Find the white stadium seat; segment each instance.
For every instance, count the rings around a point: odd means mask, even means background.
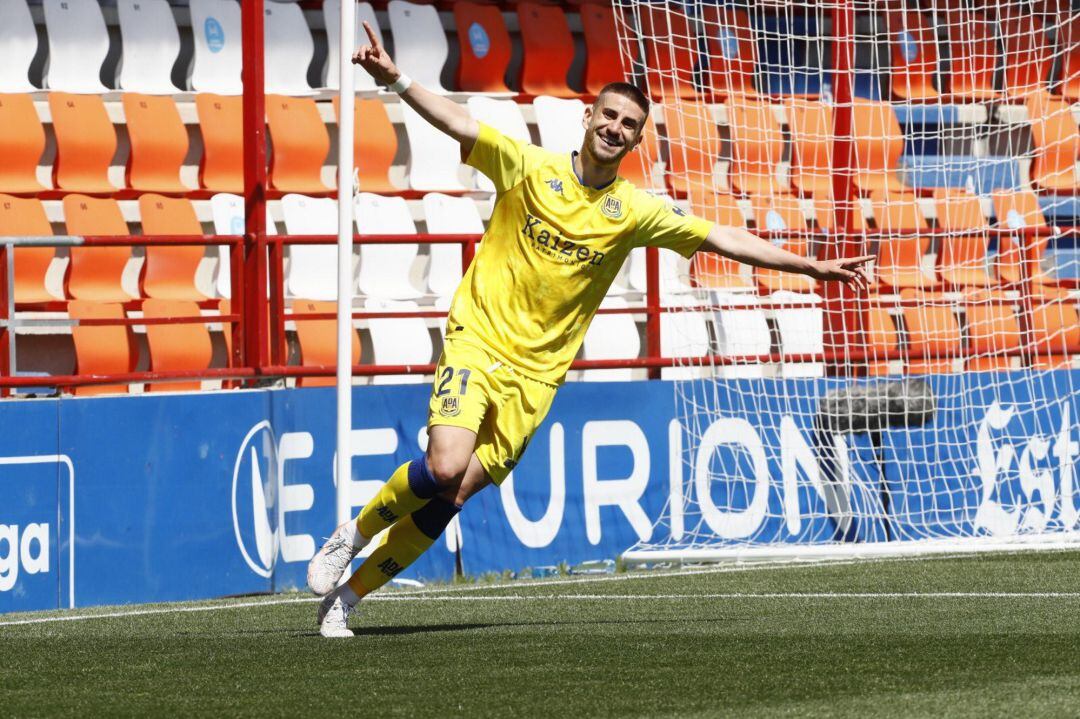
[[[340,0],[323,0],[323,14],[328,44],[328,52],[327,63],[323,77],[325,87],[332,89],[339,89],[339,52],[340,30]],[[372,5],[368,2],[357,2],[355,8],[355,39],[356,47],[367,43],[367,36],[361,23],[365,20],[370,23],[380,41],[384,45],[382,32]],[[354,66],[354,86],[357,91],[374,91],[379,87],[369,73],[359,66]]]
[[[709,314],[701,311],[662,312],[660,324],[661,353],[666,357],[694,358],[708,356],[710,345],[708,329]],[[661,369],[661,377],[665,379],[686,379],[707,376],[712,370],[702,365],[694,365],[692,360],[680,366]],[[703,301],[692,295],[675,295],[661,298],[664,305],[674,307],[686,307],[700,305]]]
[[[245,202],[243,197],[228,193],[219,193],[209,198],[215,235],[242,235],[245,231]],[[218,263],[215,284],[219,297],[231,298],[231,278],[229,258],[229,246],[218,246]],[[276,227],[272,218],[269,205],[266,207],[266,226],[268,235],[276,235]]]
[[[102,94],[110,90],[100,82],[100,72],[109,50],[110,42],[101,8],[97,0],[44,0],[43,5],[49,48],[49,61],[46,82],[48,89],[72,93],[91,94]]]
[[[509,137],[526,142],[531,142],[527,124],[516,102],[512,100],[497,100],[489,97],[474,95],[469,98],[467,102],[469,112],[476,119],[484,122]],[[483,191],[494,192],[495,188],[491,180],[481,173],[477,173],[477,188]]]
[[[771,334],[766,317],[756,297],[743,294],[717,292],[712,294],[710,302],[716,305],[726,307],[716,312],[717,353],[727,357],[768,355],[771,351]],[[763,377],[762,364],[735,364],[720,368],[719,375],[726,377],[753,378]],[[737,305],[741,309],[729,309],[730,305]]]
[[[234,0],[190,0],[190,9],[194,42],[194,59],[190,81],[191,89],[197,92],[212,93],[224,95],[238,95],[242,93],[241,72],[242,61],[241,12],[240,5]]]
[[[289,264],[285,280],[287,295],[294,298],[329,301],[337,300],[337,247],[333,244],[323,245],[294,245],[289,247]],[[286,233],[298,235],[336,235],[338,231],[337,201],[332,198],[313,198],[296,194],[286,194],[281,201]]]
[[[823,336],[823,311],[820,307],[793,309],[780,309],[775,312],[775,319],[779,331],[782,351],[785,356],[823,353],[824,349]],[[789,363],[785,361],[782,372],[784,377],[819,377],[824,375],[824,364],[815,362]],[[820,301],[820,296],[813,294],[803,294],[784,291],[779,291],[771,295],[772,300],[805,303],[809,301]]]
[[[29,82],[29,71],[39,44],[31,13],[25,0],[4,0],[0,5],[0,48],[3,48],[3,62],[0,62],[0,93],[13,93],[32,92],[38,89]]]
[[[293,96],[311,95],[313,91],[307,79],[307,73],[314,55],[314,42],[300,6],[292,2],[264,2],[265,32],[265,92]]]
[[[418,256],[419,246],[413,243],[398,245],[359,244],[360,259],[358,284],[359,290],[364,296],[397,300],[412,299],[424,295],[410,280]],[[416,230],[406,199],[399,197],[386,197],[369,193],[360,193],[355,200],[355,214],[357,229],[360,234],[415,234]]]
[[[170,95],[181,91],[173,83],[171,77],[173,67],[180,52],[180,36],[172,10],[167,0],[117,0],[118,12],[123,51],[118,87],[124,91],[141,93]]]
[[[596,314],[584,338],[583,351],[583,358],[589,360],[638,358],[641,348],[639,331],[631,314]],[[634,379],[634,368],[619,368],[617,369],[590,369],[582,371],[582,379],[586,381],[628,381]],[[601,308],[617,308],[624,309],[629,306],[626,300],[620,297],[606,297],[601,304]]]
[[[437,234],[483,234],[484,226],[475,202],[468,197],[453,197],[437,193],[430,193],[425,195],[422,201],[428,233]],[[455,244],[431,244],[430,249],[430,266],[428,274],[428,290],[437,297],[449,297],[455,292],[462,278],[462,246]]]
[[[551,152],[564,153],[580,150],[585,133],[582,122],[585,105],[580,99],[563,99],[545,96],[534,98],[533,106],[542,146]]]
[[[367,321],[372,344],[374,363],[384,365],[427,364],[432,360],[433,347],[425,320],[421,318],[374,318]],[[370,298],[365,301],[365,308],[372,312],[418,310],[418,304],[412,301],[398,301]],[[372,384],[413,384],[426,382],[425,376],[420,374],[404,375],[381,375],[373,377]]]
[[[447,93],[439,78],[449,55],[448,41],[437,10],[434,6],[414,4],[403,0],[391,0],[388,5],[390,26],[394,41],[394,60],[399,67],[408,68],[411,77],[432,92]]]
[[[460,145],[447,135],[438,130],[420,117],[411,107],[401,103],[406,133],[408,137],[410,150],[409,171],[409,182],[412,189],[423,191],[463,191],[467,189],[459,178],[460,158]]]
[[[693,288],[689,283],[690,265],[688,260],[672,250],[661,248],[659,252],[659,268],[660,290],[663,295],[674,295],[692,292]],[[637,292],[645,293],[647,288],[646,275],[646,248],[639,247],[631,251],[629,261],[628,281],[631,289]]]

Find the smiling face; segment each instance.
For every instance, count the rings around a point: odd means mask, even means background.
[[[586,108],[583,119],[583,125],[586,131],[583,143],[582,154],[587,156],[598,165],[617,168],[622,159],[641,141],[643,128],[647,118],[646,112],[638,104],[628,97],[614,92],[607,92],[600,95],[594,105]]]

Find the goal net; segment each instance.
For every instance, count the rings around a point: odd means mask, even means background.
[[[1080,143],[1080,21],[1067,2],[992,0],[721,2],[652,3],[616,0],[615,15],[626,70],[653,97],[657,153],[643,158],[653,179],[679,206],[723,225],[743,227],[798,254],[824,259],[874,255],[870,291],[742,265],[716,256],[698,256],[689,264],[663,257],[661,339],[665,356],[679,358],[663,374],[673,381],[680,431],[670,434],[682,471],[672,471],[670,500],[658,524],[624,555],[632,561],[964,551],[1032,544],[1054,547],[1076,541],[1080,529],[1080,495],[1075,469],[1080,451],[1080,331],[1075,233]]]

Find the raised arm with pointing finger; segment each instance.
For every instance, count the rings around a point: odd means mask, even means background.
[[[379,41],[373,29],[366,20],[363,25],[371,44],[361,46],[353,56],[353,63],[361,65],[375,80],[398,92],[402,99],[428,122],[460,143],[463,158],[470,153],[479,133],[479,124],[464,107],[445,97],[431,92],[406,76],[399,70]]]

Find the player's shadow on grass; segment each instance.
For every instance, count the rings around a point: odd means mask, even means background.
[[[623,620],[553,621],[521,622],[498,622],[478,623],[434,624],[407,626],[396,626],[392,625],[371,627],[353,627],[356,637],[373,636],[406,636],[440,632],[449,632],[504,628],[545,627],[620,624],[634,623],[639,624],[645,623],[649,624],[684,623],[682,619],[654,619],[644,620],[638,619],[633,621]],[[292,630],[266,629],[242,633],[259,634],[290,633],[295,637],[319,637],[318,631],[308,631],[296,632]]]

